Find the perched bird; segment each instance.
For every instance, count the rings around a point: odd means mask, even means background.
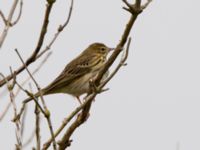
[[[98,74],[104,65],[106,61],[106,58],[109,52],[115,48],[110,48],[105,45],[102,43],[94,43],[90,45],[80,54],[80,55],[70,62],[56,79],[50,84],[46,87],[41,90],[42,94],[42,95],[46,95],[60,93],[66,93],[76,97],[79,101],[81,103],[79,96],[85,93],[89,93],[90,91],[90,80],[93,80]],[[32,98],[30,97],[26,99],[25,98],[24,103],[26,103],[32,100]],[[36,97],[40,96],[39,92],[33,95]]]

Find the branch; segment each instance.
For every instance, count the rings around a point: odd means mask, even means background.
[[[17,24],[20,19],[22,12],[23,5],[23,1],[21,0],[20,3],[20,8],[18,16],[14,22],[12,23],[11,21],[10,24],[11,27]]]
[[[0,15],[5,25],[7,24],[7,21],[2,11],[0,9]]]
[[[40,105],[39,105],[37,100],[35,100],[37,107],[38,105],[40,109],[44,116],[47,120],[49,129],[50,129],[50,132],[53,139],[53,146],[54,150],[58,149],[56,147],[56,143],[53,130],[52,124],[50,116],[50,113],[47,107],[43,98],[43,93],[42,95],[41,89],[39,85],[34,78],[30,72],[22,58],[17,49],[15,49],[15,50],[21,61],[25,67],[25,68],[32,80],[36,86],[40,95],[45,112],[44,110],[43,112],[43,108],[42,110]],[[25,107],[25,104],[22,105]],[[35,97],[34,99],[36,99]]]
[[[78,113],[79,112],[89,103],[93,100],[95,94],[93,95],[88,95],[83,103],[79,106],[73,111],[72,111],[70,115],[68,115],[68,117],[64,119],[64,120],[61,125],[56,131],[54,135],[55,135],[56,138],[61,132],[68,124]],[[46,144],[44,144],[42,149],[44,150],[48,149],[48,148],[50,145],[52,141],[52,138],[51,138],[46,142],[44,143]]]
[[[71,0],[71,3],[67,18],[67,19],[64,23],[63,25],[59,25],[59,26],[56,33],[55,33],[53,38],[52,39],[49,43],[44,50],[41,51],[38,55],[39,58],[41,54],[42,56],[43,54],[44,53],[50,49],[53,44],[56,40],[59,35],[64,29],[68,24],[71,18],[73,7],[73,0]]]
[[[40,130],[40,111],[38,107],[37,106],[36,104],[35,106],[35,113],[36,123],[35,121],[36,127],[35,131],[36,139],[36,143],[37,147],[36,145],[37,149],[38,150],[42,149],[39,147],[41,147],[41,143]]]
[[[48,59],[51,55],[52,53],[53,52],[49,52],[37,67],[32,73],[32,75],[34,75],[38,72]],[[26,91],[25,94],[26,92],[27,94],[27,90],[25,90],[22,88],[30,79],[30,77],[29,75],[27,79],[25,79],[20,85],[17,81],[16,83],[18,86],[18,88],[15,93],[15,97],[17,97],[17,96],[22,89],[23,89],[23,91]],[[0,121],[2,121],[2,120],[8,111],[11,105],[11,102],[9,102],[5,108],[5,109],[0,115]],[[6,90],[5,91],[6,93]]]
[[[140,5],[140,1],[138,0],[135,1],[137,2],[133,5],[129,4],[126,0],[123,0],[123,1],[130,9],[132,15],[131,15],[130,19],[127,24],[123,34],[122,35],[121,39],[117,46],[115,50],[110,57],[106,63],[105,66],[98,75],[97,80],[96,78],[95,84],[98,86],[99,85],[101,80],[103,76],[114,62],[122,50],[122,49],[124,46],[130,33],[134,23],[136,20],[139,14],[142,12],[143,8],[144,7],[140,7],[138,8],[139,3]],[[138,6],[137,7],[133,7],[133,6]],[[141,11],[138,11],[139,10]]]
[[[134,9],[134,13],[130,13],[132,14],[130,19],[127,25],[120,41],[116,49],[106,63],[104,68],[103,69],[98,75],[96,81],[95,80],[96,85],[100,85],[100,82],[104,74],[105,74],[116,59],[122,50],[122,46],[123,48],[127,40],[129,34],[134,23],[137,18],[137,16],[143,11],[135,11]],[[82,112],[72,124],[68,129],[59,143],[59,150],[63,150],[70,146],[71,142],[70,138],[72,134],[75,130],[78,127],[84,122],[86,118],[84,114],[85,114],[85,112],[88,114],[89,113],[89,109],[86,107],[84,107]],[[103,85],[99,86],[100,89],[97,91],[101,91],[101,90],[107,83],[116,73],[122,65],[127,58],[128,54],[129,44],[130,46],[130,39],[127,48],[127,53],[124,58],[125,59],[122,59],[120,66],[119,64],[115,71],[111,76]],[[97,94],[96,92],[91,94],[92,98],[88,99],[88,103],[89,107],[90,108],[92,100],[95,98],[98,93]],[[140,1],[136,1],[135,5],[137,6],[137,10],[140,5]],[[85,109],[88,111],[84,111]]]
[[[40,139],[40,123],[41,121],[40,116],[40,112],[36,104],[35,106],[35,114],[36,118],[35,125],[36,125],[34,130],[32,132],[30,136],[27,141],[23,144],[22,148],[24,148],[29,145],[35,136],[36,134],[36,144],[37,150],[38,150],[42,149],[40,147],[41,140]],[[30,84],[30,89],[32,93],[32,88],[30,83],[29,86]]]
[[[110,81],[119,70],[121,67],[126,65],[125,62],[126,61],[128,57],[129,51],[131,40],[131,38],[129,38],[126,49],[123,56],[122,56],[121,60],[115,69],[110,75],[100,86],[101,89]]]
[[[131,39],[129,39],[124,57],[121,60],[119,64],[107,80],[101,84],[100,83],[101,80],[103,76],[107,71],[116,59],[122,50],[127,40],[133,25],[138,16],[142,11],[144,7],[139,5],[140,3],[140,1],[136,1],[135,5],[138,7],[140,6],[141,8],[137,8],[137,12],[134,8],[133,10],[135,10],[131,13],[131,17],[127,24],[123,34],[120,41],[115,50],[106,63],[104,68],[103,69],[98,75],[97,80],[96,78],[95,84],[98,85],[98,90],[96,91],[94,91],[85,98],[85,102],[79,107],[75,108],[77,109],[71,113],[68,118],[65,119],[65,120],[58,130],[56,131],[55,136],[55,137],[58,136],[58,135],[77,113],[82,109],[82,111],[68,129],[62,138],[59,142],[59,150],[61,150],[66,149],[69,145],[70,147],[71,142],[70,138],[72,134],[76,129],[78,127],[85,122],[88,116],[89,110],[91,106],[92,100],[97,96],[95,95],[100,94],[97,92],[102,90],[102,89],[111,79],[124,64],[128,56],[129,47],[130,45]],[[43,149],[44,150],[45,150],[49,147],[52,140],[53,139],[50,139],[44,144]],[[130,5],[132,9],[132,5],[128,3],[127,2],[125,3]],[[122,0],[124,1],[126,0]]]
[[[70,140],[70,138],[74,131],[87,120],[89,116],[89,112],[91,107],[92,101],[90,101],[90,102],[86,104],[82,111],[77,117],[76,119],[70,126],[67,130],[66,132],[60,141],[58,141],[59,149],[60,150],[64,150],[71,145],[72,140]]]
[[[18,119],[15,123],[14,121],[16,128],[15,132],[16,136],[17,144],[15,146],[17,147],[15,148],[21,150],[22,146],[22,142],[21,129],[21,124],[19,120]],[[10,100],[13,107],[14,115],[15,118],[17,114],[17,107],[15,101],[15,96],[13,92],[14,85],[12,83],[12,85],[7,81],[6,80],[8,90],[9,92]],[[1,75],[4,79],[5,78],[3,74],[0,73],[0,77]],[[15,84],[14,81],[13,83]]]
[[[8,19],[5,19],[5,16],[3,20],[5,21],[3,22],[7,22],[5,24],[5,27],[1,36],[0,37],[0,48],[1,48],[6,37],[9,29],[10,28],[10,24],[15,11],[17,5],[19,0],[14,0],[13,4],[9,13]]]
[[[40,51],[43,44],[49,22],[49,18],[52,7],[55,1],[51,1],[49,0],[45,11],[45,14],[42,27],[41,30],[39,38],[37,45],[35,49],[31,55],[26,61],[25,64],[20,67],[16,70],[14,71],[16,74],[17,75],[22,72],[25,68],[25,65],[27,66],[28,66],[36,60],[37,60],[38,57],[37,56]],[[6,77],[6,80],[4,79],[0,81],[0,87],[4,85],[6,82],[7,79],[8,81],[12,79],[13,77],[13,75],[11,74]]]
[[[59,150],[64,150],[71,145],[72,140],[70,140],[70,138],[74,131],[82,124],[86,121],[89,116],[89,111],[91,107],[92,101],[96,95],[98,91],[94,91],[94,93],[90,95],[93,97],[86,97],[86,99],[84,105],[79,106],[82,107],[83,110],[82,111],[77,117],[75,121],[71,124],[62,138],[58,143],[59,145]],[[124,64],[128,56],[129,47],[130,45],[131,39],[129,39],[125,53],[125,54],[122,58],[120,62],[116,68],[113,72],[100,86],[101,89],[105,86],[118,71]],[[69,117],[73,118],[74,116],[74,114],[71,114]]]

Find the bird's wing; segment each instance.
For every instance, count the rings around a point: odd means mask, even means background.
[[[68,85],[76,79],[82,76],[83,76],[92,70],[92,67],[96,65],[101,61],[97,56],[93,55],[89,56],[83,57],[79,57],[75,59],[67,65],[63,71],[50,85],[43,89],[44,93],[44,94],[48,94],[53,93],[61,88],[66,86]],[[77,60],[78,58],[78,62]]]

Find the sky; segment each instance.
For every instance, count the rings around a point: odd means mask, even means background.
[[[127,62],[127,66],[122,68],[107,86],[110,90],[97,96],[93,104],[88,121],[78,128],[72,137],[73,141],[70,150],[84,149],[91,150],[112,149],[119,150],[123,149],[140,150],[200,150],[200,144],[200,73],[199,69],[200,59],[200,30],[199,9],[200,1],[196,0],[187,1],[185,0],[154,0],[146,10],[138,17],[130,35],[132,39],[129,56]],[[111,47],[115,47],[119,41],[130,15],[130,14],[122,9],[124,5],[121,0],[111,1],[103,0],[99,1],[95,0],[74,0],[74,6],[71,20],[69,24],[51,48],[52,55],[36,75],[35,78],[42,88],[48,85],[63,69],[67,63],[75,57],[90,44],[96,42],[102,42]],[[24,0],[23,11],[22,16],[18,24],[9,30],[9,33],[3,46],[0,50],[0,71],[5,75],[9,74],[9,65],[14,69],[19,67],[21,63],[14,50],[16,47],[25,60],[35,48],[44,14],[45,4],[45,0],[39,1]],[[61,94],[44,97],[51,112],[54,129],[58,128],[62,121],[79,104],[72,96]],[[67,17],[70,0],[58,0],[53,8],[50,18],[50,24],[43,48],[47,45],[55,33],[58,26],[64,22]],[[0,139],[5,139],[0,141],[0,145],[1,149],[13,149],[15,142],[15,126],[11,121],[13,114],[12,107],[2,122],[0,122]],[[25,140],[29,137],[34,127],[34,103],[29,103],[25,132]],[[46,120],[42,118],[42,125],[41,130],[43,143],[50,136]],[[11,6],[11,1],[0,0],[0,9],[7,15]],[[9,101],[8,94],[2,94],[0,100],[0,111],[1,113]],[[22,100],[27,97],[22,91],[17,98],[16,102],[19,110]],[[17,77],[20,83],[29,76],[25,71]],[[33,71],[42,59],[39,59],[36,63],[32,64],[29,68]],[[0,20],[0,34],[4,27],[2,20]],[[24,149],[30,149],[33,144]],[[5,89],[1,88],[0,93]],[[111,70],[116,66],[116,62]],[[28,88],[28,84],[24,87]],[[34,89],[36,89],[32,83]]]

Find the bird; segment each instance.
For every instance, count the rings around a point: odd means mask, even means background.
[[[105,45],[106,44],[95,42],[97,43],[90,44],[83,52],[70,62],[67,64],[63,71],[59,74],[57,78],[47,86],[38,92],[34,94],[34,97],[37,98],[40,96],[40,91],[44,97],[44,95],[47,95],[52,94],[63,93],[71,95],[75,97],[76,97],[81,105],[81,101],[79,97],[83,94],[88,93],[89,93],[91,89],[90,86],[90,81],[95,80],[95,78],[104,66],[107,60],[108,53],[113,50],[114,50],[114,48],[110,48]],[[26,103],[29,102],[33,99],[33,95],[29,97],[22,102]],[[108,75],[108,71],[104,76],[102,80],[104,80]]]

